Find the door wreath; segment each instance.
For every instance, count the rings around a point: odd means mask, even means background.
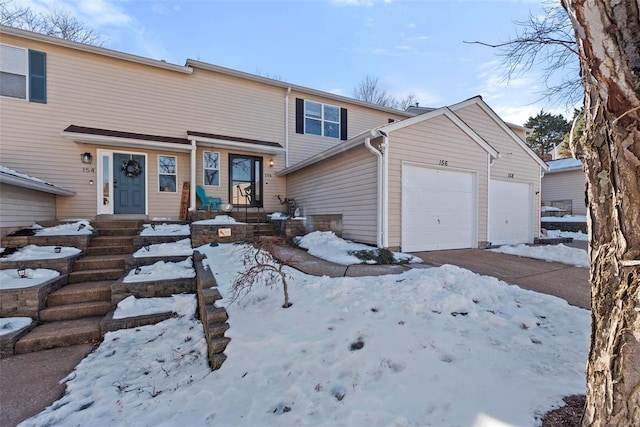
[[[121,169],[122,173],[129,177],[138,177],[141,173],[141,166],[136,160],[130,159],[126,160],[122,163]]]

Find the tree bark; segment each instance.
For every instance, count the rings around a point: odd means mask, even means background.
[[[587,180],[588,221],[590,237],[589,249],[592,302],[592,334],[587,370],[587,401],[582,426],[640,426],[640,17],[638,0],[562,0],[572,20],[581,58],[581,76],[585,91],[585,133],[572,149],[583,162]]]

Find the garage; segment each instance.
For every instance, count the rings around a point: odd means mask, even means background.
[[[430,168],[416,165],[402,164],[402,251],[409,252],[452,249],[477,247],[476,195],[475,193],[476,181],[475,174],[471,172]]]
[[[511,182],[496,180],[491,180],[490,185],[489,239],[493,245],[532,243],[531,221],[532,211],[531,184],[527,183]]]

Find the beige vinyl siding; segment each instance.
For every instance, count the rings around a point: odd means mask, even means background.
[[[287,175],[287,197],[295,198],[302,215],[327,214],[341,214],[343,222],[343,237],[350,240],[376,245],[377,197],[377,158],[363,146],[359,146],[326,161]]]
[[[542,179],[542,199],[544,205],[550,205],[552,201],[559,200],[572,200],[572,214],[577,215],[586,215],[585,195],[586,179],[582,170],[567,171],[551,173],[547,172]]]
[[[96,157],[96,146],[79,144],[59,135],[70,124],[130,132],[185,138],[188,130],[276,142],[284,145],[284,90],[196,68],[190,75],[35,41],[28,41],[3,33],[2,43],[44,51],[47,55],[47,104],[42,104],[6,97],[0,99],[1,154],[3,165],[74,191],[76,195],[59,202],[57,217],[96,217],[96,188],[88,183],[96,178],[96,174],[84,171],[79,155],[87,150]],[[149,163],[149,216],[176,216],[180,198],[156,192],[155,170],[159,151],[147,150]],[[274,195],[283,193],[284,179],[274,177],[269,185],[265,185],[265,199],[272,208],[280,207]],[[179,158],[179,185],[188,178],[189,160],[181,153],[175,153]],[[284,168],[284,160],[280,159],[274,170]],[[202,183],[202,172],[196,174],[197,183]],[[222,178],[229,171],[223,168],[221,172]],[[122,149],[138,152],[142,149]]]
[[[477,172],[478,241],[486,241],[487,233],[487,194],[488,157],[487,152],[445,116],[441,115],[392,132],[390,136],[388,183],[389,190],[388,201],[388,207],[389,247],[396,248],[401,246],[402,167],[402,161],[414,162],[436,168]],[[448,162],[446,167],[440,165],[441,160]]]
[[[534,237],[538,237],[540,220],[540,181],[541,167],[522,147],[518,145],[508,133],[503,129],[476,103],[453,111],[457,115],[497,151],[500,155],[500,159],[495,159],[490,168],[490,179],[528,183],[533,186],[534,199],[532,203],[533,212],[531,229],[534,233]]]
[[[51,220],[55,220],[56,195],[6,184],[0,183],[0,220],[3,227],[22,226],[31,226],[34,222]],[[60,195],[60,199],[65,198]]]
[[[389,119],[400,120],[407,118],[399,114],[395,114],[366,108],[361,106],[348,104],[340,104],[333,100],[296,92],[291,92],[289,102],[289,165],[291,166],[301,161],[330,148],[336,145],[345,142],[339,139],[314,135],[296,134],[296,98],[304,99],[348,109],[347,110],[347,128],[348,138],[351,138],[369,129],[388,124]]]

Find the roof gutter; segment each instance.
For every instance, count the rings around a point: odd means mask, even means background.
[[[388,247],[388,231],[387,214],[388,186],[387,182],[388,164],[388,136],[383,132],[376,132],[372,131],[364,138],[364,144],[367,149],[377,157],[377,208],[376,235],[377,247],[384,248]],[[376,137],[383,136],[383,142],[378,149],[371,145],[371,137]]]
[[[191,147],[190,160],[190,205],[187,211],[191,212],[196,209],[196,166],[197,161],[196,157],[197,153],[197,141],[192,139],[190,147]]]
[[[181,145],[173,143],[155,141],[151,141],[139,139],[108,136],[87,134],[81,134],[74,132],[68,132],[62,131],[59,136],[71,139],[78,143],[112,146],[135,148],[152,148],[161,149],[174,152],[188,152],[192,149],[190,145],[184,144]]]

